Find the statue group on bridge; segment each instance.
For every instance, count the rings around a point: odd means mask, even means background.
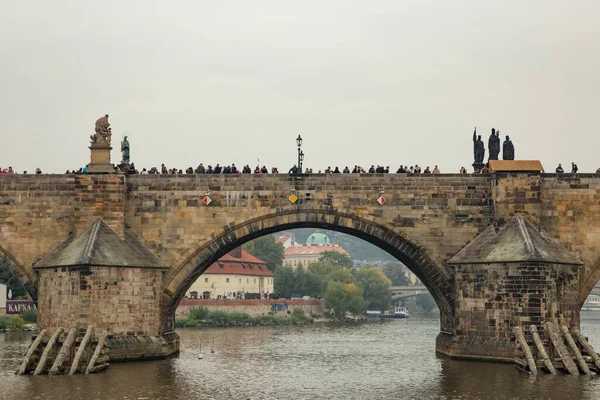
[[[95,125],[95,134],[90,136],[91,144],[106,144],[110,145],[111,143],[112,131],[110,127],[108,120],[109,115],[105,114],[104,116],[96,120]]]
[[[489,157],[488,160],[497,160],[500,152],[500,136],[499,138],[500,131],[492,128],[490,136],[488,140]],[[477,135],[476,128],[475,128],[473,133],[474,153],[474,164],[483,164],[485,157],[485,145],[481,138],[481,135]],[[514,146],[508,135],[507,135],[502,146],[503,156],[503,160],[514,160],[515,155]]]

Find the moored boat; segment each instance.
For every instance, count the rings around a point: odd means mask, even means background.
[[[378,316],[381,318],[408,318],[409,316],[409,312],[407,308],[399,305],[396,305],[393,312],[386,311]]]

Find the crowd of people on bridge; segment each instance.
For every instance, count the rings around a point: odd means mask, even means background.
[[[120,172],[128,174],[152,174],[167,175],[190,174],[276,174],[280,173],[277,167],[267,168],[264,164],[262,167],[258,165],[253,169],[247,164],[240,169],[234,164],[223,166],[217,163],[214,167],[211,165],[204,166],[201,162],[196,168],[188,167],[185,171],[177,168],[168,168],[162,163],[160,168],[154,167],[148,169],[144,168],[140,171],[135,168],[134,164],[127,165],[122,168],[116,167],[114,172]],[[367,169],[356,164],[351,170],[347,165],[341,170],[337,165],[333,168],[330,166],[323,170],[317,170],[317,173],[333,173],[331,174],[344,173],[360,174],[369,173],[391,173],[390,167],[381,165],[372,165]],[[437,164],[433,168],[426,166],[424,170],[416,163],[414,166],[402,165],[394,172],[402,173],[410,175],[415,174],[440,174],[441,172]],[[301,173],[295,164],[288,172],[291,174],[311,174],[315,173],[313,168],[307,168]],[[16,173],[12,167],[4,168],[0,168],[0,175]],[[64,173],[69,174],[86,173],[86,166],[77,170],[67,171]],[[480,170],[473,170],[474,174],[481,173],[483,174],[492,172],[486,166]],[[570,173],[574,174],[578,172],[578,167],[576,163],[572,161]],[[560,162],[554,171],[559,174],[566,173]],[[458,174],[467,174],[468,172],[465,167],[461,167]],[[35,168],[35,174],[42,174],[41,168]],[[600,167],[594,172],[600,175]],[[24,170],[23,174],[29,173]]]

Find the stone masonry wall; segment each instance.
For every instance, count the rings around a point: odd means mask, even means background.
[[[237,312],[245,313],[251,316],[260,316],[267,315],[271,310],[277,316],[285,318],[289,316],[288,309],[292,314],[295,309],[302,310],[307,315],[314,314],[321,315],[325,312],[323,300],[287,300],[283,299],[277,300],[192,300],[184,299],[180,304],[176,311],[176,318],[187,318],[190,308],[202,306],[208,308],[212,311]]]
[[[495,215],[500,224],[517,215],[523,216],[549,234],[560,243],[564,245],[584,262],[584,267],[580,274],[580,290],[579,301],[581,306],[595,284],[600,278],[600,174],[500,174],[494,184]]]
[[[282,209],[292,209],[299,206],[330,206],[339,210],[355,212],[360,216],[400,229],[418,244],[428,248],[433,259],[441,263],[454,255],[490,223],[491,215],[490,176],[453,175],[355,174],[315,174],[297,179],[288,175],[253,175],[140,175],[127,178],[126,224],[137,237],[160,256],[162,260],[176,268],[197,250],[198,243],[221,228],[233,223],[259,218]],[[380,189],[384,190],[387,202],[383,207],[376,202]],[[208,192],[213,202],[207,207],[201,201]],[[297,204],[291,204],[287,198],[293,193],[300,198]]]
[[[64,267],[62,268],[47,268],[39,271],[40,281],[38,305],[39,315],[38,325],[41,330],[46,328],[53,330],[59,327],[68,328],[74,324],[84,326],[93,325],[97,332],[105,330],[116,335],[135,335],[156,336],[160,333],[160,293],[162,270],[153,269],[114,267]]]
[[[486,264],[460,265],[455,267],[455,286],[457,295],[456,310],[456,341],[467,337],[466,345],[469,340],[480,340],[478,348],[481,356],[512,357],[510,342],[513,335],[512,328],[518,326],[525,328],[534,323],[542,333],[544,322],[551,321],[579,329],[578,280],[579,266],[563,265],[551,265],[535,263],[521,264]],[[457,352],[474,353],[472,349],[453,350]],[[493,342],[491,347],[486,349],[486,342]],[[508,354],[502,355],[502,349],[506,349]]]

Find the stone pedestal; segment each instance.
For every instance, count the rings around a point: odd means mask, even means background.
[[[87,168],[87,173],[110,173],[114,172],[114,167],[110,161],[110,153],[112,149],[111,145],[107,143],[94,143],[90,146],[91,154],[91,161]]]
[[[472,165],[474,170],[476,170],[480,171],[485,167],[485,163],[480,163],[474,162]]]

